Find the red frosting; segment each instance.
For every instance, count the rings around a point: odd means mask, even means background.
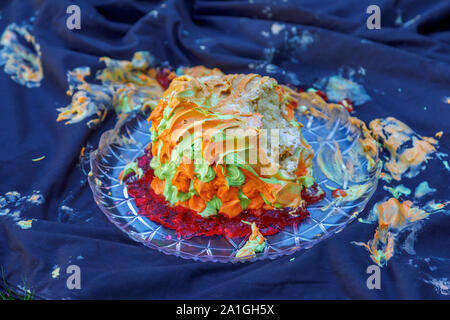
[[[284,227],[295,223],[299,224],[309,216],[309,212],[305,209],[301,208],[288,208],[273,210],[246,210],[236,217],[231,219],[219,214],[219,215],[207,218],[203,218],[194,211],[180,206],[170,206],[162,195],[156,195],[150,187],[154,175],[153,170],[148,166],[152,156],[147,154],[138,159],[138,166],[143,169],[145,175],[140,179],[136,180],[133,173],[127,175],[124,179],[127,185],[129,194],[133,197],[138,208],[138,213],[168,228],[176,230],[176,234],[183,237],[188,238],[195,236],[201,236],[224,235],[231,238],[236,237],[242,237],[251,233],[251,226],[241,221],[255,222],[260,231],[264,236],[276,234],[281,231]],[[311,187],[302,191],[301,197],[309,204],[319,201],[326,195],[323,192],[319,193],[316,183]]]

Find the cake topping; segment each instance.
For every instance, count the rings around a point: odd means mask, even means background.
[[[189,75],[179,76],[173,80],[149,118],[152,123],[152,158],[150,165],[156,175],[150,186],[156,194],[163,195],[170,205],[177,205],[194,210],[203,217],[221,214],[231,218],[235,217],[246,209],[268,209],[304,206],[301,194],[302,189],[312,184],[312,149],[302,137],[300,130],[302,126],[293,116],[293,109],[297,106],[296,101],[284,87],[278,85],[275,79],[254,74],[239,74],[225,75],[209,70],[208,74],[200,70],[190,70],[191,74],[198,74],[204,77],[197,78]]]

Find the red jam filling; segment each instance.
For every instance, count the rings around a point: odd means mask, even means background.
[[[169,68],[164,68],[157,71],[156,79],[158,82],[164,89],[165,91],[169,86],[171,81],[170,77],[171,71]]]
[[[298,224],[305,220],[309,216],[309,212],[304,208],[288,208],[272,210],[246,210],[236,217],[231,219],[220,215],[207,218],[203,218],[194,211],[180,206],[170,206],[162,195],[156,195],[150,187],[154,175],[153,170],[148,166],[152,156],[148,153],[138,158],[138,165],[144,172],[143,178],[136,179],[133,173],[128,174],[124,179],[127,186],[129,195],[134,198],[139,214],[168,228],[176,230],[176,235],[186,238],[190,238],[194,236],[204,236],[223,235],[230,238],[239,237],[243,237],[251,233],[251,226],[241,221],[255,222],[260,231],[264,236],[276,234],[289,225]],[[309,188],[302,191],[301,195],[307,204],[318,202],[326,195],[318,190],[317,183]]]

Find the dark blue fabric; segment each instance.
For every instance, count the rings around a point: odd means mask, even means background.
[[[410,255],[400,249],[381,273],[381,290],[369,290],[366,286],[366,267],[373,264],[367,251],[349,242],[366,241],[373,236],[375,226],[354,222],[338,234],[307,251],[270,261],[240,264],[199,263],[164,255],[134,242],[110,223],[95,204],[86,180],[86,163],[79,164],[80,148],[87,145],[97,146],[101,133],[115,125],[116,117],[112,112],[97,130],[89,129],[84,122],[68,126],[56,122],[57,108],[68,105],[66,72],[78,66],[90,66],[94,71],[102,67],[99,56],[130,59],[135,51],[148,50],[161,61],[173,66],[202,64],[229,72],[249,72],[248,65],[264,62],[264,48],[275,48],[272,64],[278,67],[272,75],[281,82],[293,81],[291,72],[296,74],[301,85],[308,87],[321,78],[343,70],[365,68],[365,75],[355,74],[356,81],[364,85],[372,100],[356,108],[358,117],[365,121],[380,117],[393,116],[403,121],[423,135],[432,136],[442,129],[445,133],[440,142],[440,152],[449,153],[450,106],[441,100],[450,93],[450,2],[413,0],[395,1],[328,0],[320,1],[149,1],[113,0],[81,1],[41,0],[32,1],[16,0],[0,2],[0,31],[13,22],[27,21],[34,15],[33,32],[41,46],[44,78],[39,88],[27,88],[16,83],[0,69],[1,106],[0,111],[0,194],[15,190],[26,196],[39,189],[45,198],[45,204],[29,207],[21,216],[36,219],[31,229],[21,230],[9,216],[0,216],[0,261],[6,281],[12,289],[22,285],[22,278],[37,297],[51,299],[107,298],[194,299],[363,299],[367,298],[402,299],[444,299],[449,297],[437,292],[433,285],[424,281],[427,273],[441,279],[449,276],[449,217],[441,213],[432,216],[424,222],[415,246],[416,254]],[[438,160],[431,160],[425,174],[401,182],[412,189],[424,179],[439,190],[432,197],[442,200],[449,199],[449,173]],[[278,36],[270,33],[274,21],[314,34],[314,41],[305,48],[286,45],[281,32]],[[82,290],[67,290],[65,269],[71,264],[79,265],[82,272]],[[67,30],[66,25],[66,7],[75,3],[81,7],[81,30]],[[366,9],[372,3],[381,7],[381,30],[366,29]],[[362,215],[366,215],[373,204],[388,195],[380,186]],[[60,207],[65,204],[78,211],[72,216],[60,211]],[[417,21],[406,27],[394,22],[401,16],[403,23],[418,16]],[[61,266],[60,277],[54,280],[51,275],[54,265]],[[44,161],[34,162],[30,159],[46,155]],[[266,73],[262,67],[252,72]],[[268,38],[261,31],[269,32]]]

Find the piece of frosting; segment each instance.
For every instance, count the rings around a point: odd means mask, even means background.
[[[257,224],[253,222],[252,224],[251,222],[251,228],[252,232],[249,238],[242,248],[236,253],[236,258],[252,257],[254,255],[259,252],[263,252],[266,245],[266,240],[264,237],[260,232],[259,228],[255,225]],[[248,222],[243,221],[243,222],[248,223]]]

